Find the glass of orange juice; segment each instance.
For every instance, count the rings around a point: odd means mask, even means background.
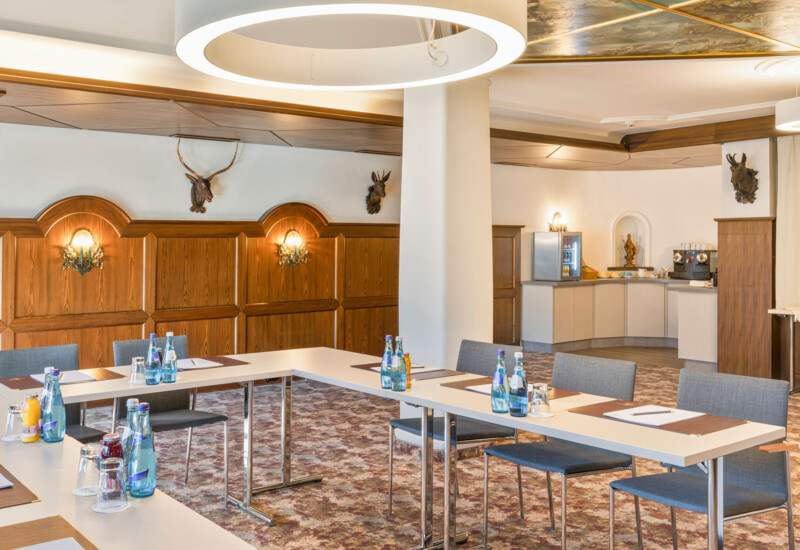
[[[411,368],[412,362],[411,364],[410,356],[408,353],[404,353],[404,359],[406,367],[407,372],[406,389],[409,389],[411,386]]]

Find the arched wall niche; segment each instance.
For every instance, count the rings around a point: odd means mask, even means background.
[[[652,267],[651,240],[651,223],[644,214],[634,211],[628,211],[618,216],[611,224],[611,261],[610,266],[621,267],[625,264],[624,244],[628,234],[631,234],[631,239],[638,248],[635,262],[637,266],[646,267]]]

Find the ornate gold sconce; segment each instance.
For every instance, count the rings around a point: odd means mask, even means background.
[[[293,267],[299,264],[308,262],[309,254],[307,247],[303,242],[302,237],[298,231],[294,229],[290,229],[286,234],[284,238],[283,243],[278,245],[279,264]]]
[[[565,232],[568,230],[567,225],[565,221],[560,212],[556,212],[553,217],[551,222],[548,223],[550,233],[551,232]]]
[[[83,275],[94,267],[103,269],[103,250],[99,244],[95,243],[93,236],[88,229],[78,229],[73,235],[70,241],[65,247],[63,253],[64,262],[61,269],[71,268],[75,271]]]

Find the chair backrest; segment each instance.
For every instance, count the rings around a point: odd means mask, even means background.
[[[507,368],[513,369],[514,353],[523,351],[522,346],[514,346],[480,342],[468,340],[462,340],[459,352],[457,363],[456,370],[464,372],[486,376],[492,376],[496,367],[497,355],[497,351],[501,350],[505,351]]]
[[[629,401],[633,400],[636,371],[636,363],[632,361],[626,361],[563,353],[555,353],[554,365],[551,385],[556,388]]]
[[[678,408],[714,415],[786,427],[787,423],[789,384],[785,381],[715,373],[706,373],[684,369],[680,373],[677,401]],[[786,496],[787,488],[785,453],[764,453],[755,447],[723,457],[723,478],[726,483]]]
[[[136,396],[140,401],[149,402],[151,413],[155,413],[186,409],[190,408],[191,390],[177,390],[173,391]],[[131,365],[133,357],[146,357],[149,346],[149,339],[118,341],[113,342],[114,363],[118,366]],[[185,335],[178,335],[173,338],[174,348],[178,359],[185,359],[189,357],[187,339]],[[118,409],[117,419],[125,417],[127,413],[123,399],[121,405]],[[156,338],[156,345],[163,349],[166,345],[166,337]]]
[[[79,356],[77,343],[64,345],[8,350],[0,351],[0,378],[24,376],[43,373],[45,367],[52,366],[62,371],[79,370]],[[80,424],[80,405],[76,404],[66,405],[66,425]]]

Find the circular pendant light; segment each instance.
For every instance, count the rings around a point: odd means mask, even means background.
[[[187,65],[212,76],[243,83],[282,88],[320,90],[375,90],[404,88],[437,84],[470,78],[496,70],[514,61],[526,48],[527,22],[525,0],[300,0],[175,0],[176,53]],[[273,41],[268,30],[276,25],[310,22],[324,16],[333,23],[365,16],[376,18],[401,18],[402,22],[435,21],[452,24],[459,31],[437,39],[420,35],[414,40],[388,44],[378,36],[374,29],[364,28],[364,36],[352,35],[352,45],[342,44],[341,36],[335,46],[323,42],[325,31],[306,44],[286,39],[286,32],[277,34],[283,39]]]
[[[784,100],[775,103],[775,119],[776,129],[784,131],[789,131],[800,132],[800,97]]]

